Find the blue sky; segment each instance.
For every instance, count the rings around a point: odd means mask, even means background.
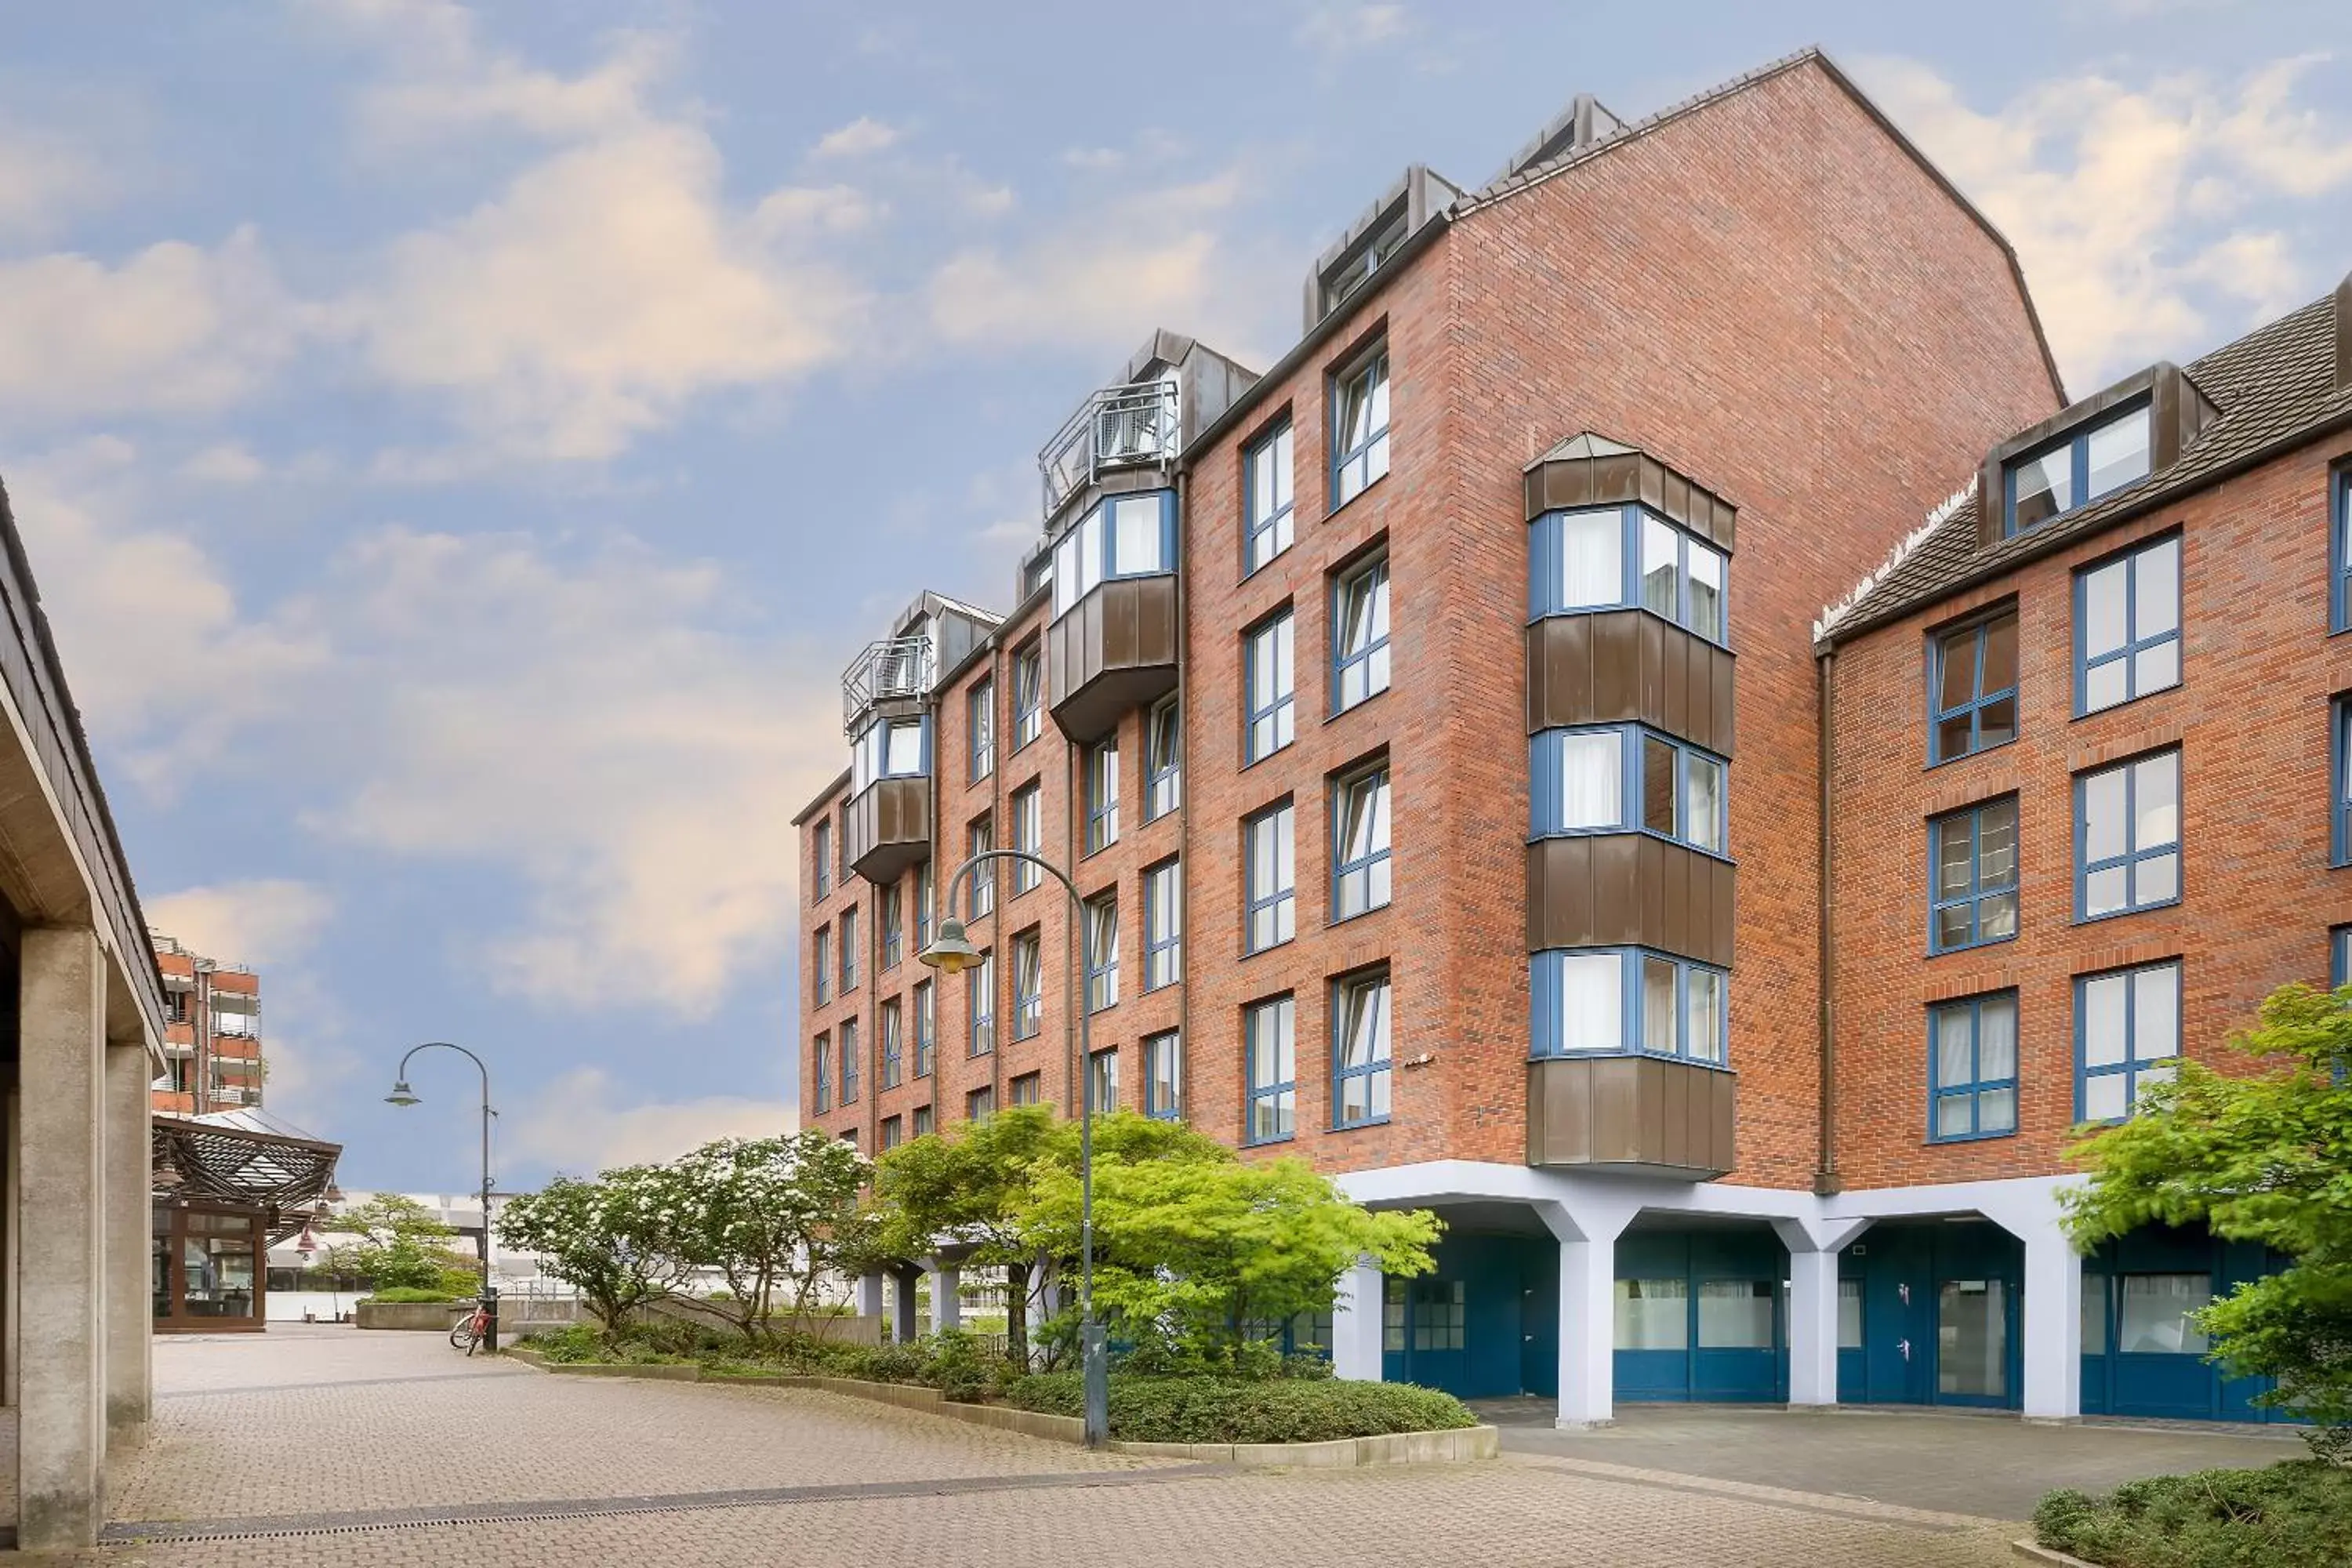
[[[346,1144],[345,1184],[449,1190],[470,1179],[469,1087],[449,1057],[417,1071],[426,1106],[401,1113],[379,1103],[399,1050],[428,1037],[464,1040],[494,1062],[508,1184],[782,1123],[791,1114],[793,813],[844,762],[835,693],[841,665],[920,585],[999,605],[1036,520],[1034,452],[1078,398],[1160,324],[1263,365],[1293,336],[1305,265],[1409,161],[1477,183],[1580,89],[1633,118],[1811,41],[1831,48],[2013,238],[2074,392],[2161,356],[2183,359],[2326,289],[2352,267],[2352,23],[2339,6],[2078,0],[1949,9],[1871,5],[1204,4],[1139,14],[1087,5],[625,4],[456,5],[432,0],[257,0],[205,6],[58,5],[16,16],[0,77],[0,459],[152,921],[221,957],[263,969],[274,1109]]]

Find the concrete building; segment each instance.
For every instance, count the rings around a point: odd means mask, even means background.
[[[2062,902],[2071,799],[2091,800],[2102,854],[2085,884],[2162,876],[2156,842],[2107,855],[2114,782],[2077,776],[2180,744],[2154,631],[2110,649],[2111,577],[2070,596],[2126,538],[2190,529],[2178,569],[2209,551],[2168,499],[2201,486],[2216,525],[2264,535],[2190,605],[2276,631],[2242,676],[2295,709],[2293,749],[2258,765],[2326,790],[2328,626],[2297,595],[2347,595],[2326,517],[2346,419],[2347,306],[2326,302],[2211,357],[2070,403],[2007,243],[1831,62],[1808,51],[1633,124],[1581,98],[1480,187],[1409,169],[1310,269],[1300,341],[1261,374],[1163,331],[1045,449],[1042,533],[1003,616],[926,594],[851,666],[844,693],[853,766],[803,811],[803,1116],[874,1150],[1024,1100],[1076,1107],[1084,1072],[1105,1101],[1184,1119],[1244,1149],[1307,1157],[1367,1203],[1434,1207],[1449,1223],[1435,1275],[1405,1282],[1351,1271],[1332,1324],[1296,1324],[1351,1374],[1557,1398],[1562,1424],[1607,1421],[1621,1398],[1979,1404],[2062,1418],[2089,1407],[2195,1415],[2244,1411],[2202,1365],[2181,1312],[2253,1260],[2195,1237],[2144,1237],[2084,1268],[2056,1226],[2063,1127],[2129,1106],[2132,1001],[2157,984],[2118,972],[2175,959],[2197,974],[2172,1037],[2202,1054],[2274,984],[2324,975],[2327,850],[2273,832],[2268,880],[2217,832],[2173,869],[2200,918]],[[950,979],[916,964],[953,868],[989,845],[1034,848],[1072,872],[1086,909],[1003,870],[961,901],[988,963]],[[2054,677],[2089,620],[2102,698],[2127,658],[2122,712],[2073,722]],[[1950,820],[2011,792],[2019,814],[1971,819],[1969,898],[1927,874],[1957,864]],[[1942,697],[1971,648],[1970,675],[2024,658],[2023,686]],[[2247,466],[2293,447],[2300,466],[2247,510]],[[1971,921],[1966,958],[1922,942],[1932,916]],[[1080,1061],[1062,977],[1076,966],[1095,1050]],[[1997,878],[2022,840],[2027,879],[2004,907]],[[2126,621],[2164,599],[2132,576]],[[2026,607],[2021,633],[1990,630],[2002,601]],[[2154,768],[2121,787],[2160,812]],[[2217,778],[2210,810],[2253,809]]]
[[[260,1024],[259,982],[254,971],[197,954],[169,935],[151,932],[164,989],[166,1074],[155,1086],[152,1103],[156,1111],[186,1117],[257,1108],[262,1104],[265,1078]]]
[[[90,1545],[102,1521],[110,1457],[142,1436],[150,1414],[150,1084],[165,1070],[162,985],[127,866],[13,518],[0,496],[0,1058],[5,1068],[6,1247],[1,1253],[0,1401],[15,1428],[16,1545],[32,1550]]]

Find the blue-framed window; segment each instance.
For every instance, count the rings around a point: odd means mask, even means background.
[[[1718,857],[1727,853],[1727,763],[1717,755],[1635,723],[1601,727],[1545,730],[1530,738],[1531,837],[1541,837],[1598,833],[1642,832],[1668,838]]]
[[[1012,1037],[1016,1040],[1028,1038],[1040,1032],[1042,1026],[1043,975],[1042,971],[1042,938],[1040,931],[1034,929],[1013,936],[1012,948],[1015,1011]]]
[[[1945,762],[2012,742],[2017,735],[2019,672],[2018,616],[2014,604],[1960,626],[1930,634],[1930,764]]]
[[[1156,702],[1147,716],[1144,727],[1146,822],[1154,821],[1181,806],[1182,795],[1181,763],[1182,742],[1181,717],[1177,699],[1172,695]]]
[[[1181,1116],[1182,1053],[1181,1033],[1173,1030],[1147,1037],[1142,1043],[1144,1068],[1143,1090],[1143,1113],[1153,1119],[1176,1120]]]
[[[966,879],[967,894],[967,920],[976,921],[991,913],[994,910],[999,861],[989,860],[974,868]],[[976,856],[995,848],[992,814],[984,813],[972,820],[968,828],[968,856]]]
[[[1255,1144],[1285,1141],[1296,1135],[1296,1079],[1295,1000],[1287,994],[1245,1007],[1244,1016],[1245,1081],[1244,1143]]]
[[[1333,821],[1333,919],[1346,920],[1388,905],[1391,898],[1391,780],[1386,762],[1341,780],[1335,794]]]
[[[1010,1104],[1016,1107],[1043,1103],[1043,1071],[1034,1071],[1013,1078],[1008,1084],[1008,1100]]]
[[[2079,1122],[2114,1121],[2128,1117],[2145,1086],[2172,1079],[2177,1072],[2181,1046],[2181,965],[2178,959],[2075,978],[2076,1047],[2075,1119]]]
[[[1390,363],[1385,343],[1360,357],[1351,367],[1333,377],[1330,396],[1332,414],[1331,444],[1332,458],[1331,510],[1336,510],[1390,471]]]
[[[1038,738],[1042,731],[1043,679],[1042,653],[1034,638],[1014,653],[1013,704],[1013,751],[1017,752]]]
[[[1928,1047],[1930,1060],[1929,1139],[1933,1142],[1954,1142],[2015,1134],[2018,1123],[2018,1002],[2014,991],[1940,1003],[1928,1008]]]
[[[1332,1005],[1334,1097],[1334,1126],[1342,1129],[1384,1122],[1390,1118],[1392,1056],[1391,978],[1386,970],[1344,979],[1334,984]]]
[[[1390,687],[1390,587],[1388,557],[1384,554],[1352,568],[1339,576],[1333,590],[1334,711],[1346,711]]]
[[[1085,772],[1087,821],[1086,851],[1091,854],[1117,842],[1119,831],[1119,748],[1115,734],[1087,749]]]
[[[831,1110],[831,1055],[832,1042],[829,1034],[820,1033],[814,1038],[813,1045],[814,1082],[813,1101],[814,1112],[821,1115]]]
[[[2099,711],[2179,684],[2181,677],[2181,539],[2177,534],[2137,548],[2076,573],[2074,583],[2075,655],[2074,703],[2077,716]]]
[[[930,1135],[935,1130],[933,1107],[927,1105],[915,1107],[910,1113],[910,1135],[918,1139]]]
[[[1115,893],[1105,893],[1087,901],[1084,907],[1084,955],[1087,1011],[1098,1012],[1115,1005],[1119,998],[1119,965],[1118,906]]]
[[[844,1019],[839,1026],[839,1103],[845,1107],[856,1101],[859,1097],[861,1062],[860,1058],[858,1025],[856,1019]]]
[[[1637,504],[1545,512],[1530,524],[1529,605],[1531,618],[1637,608],[1649,612],[1719,645],[1728,646],[1728,556],[1707,542]]]
[[[995,1108],[994,1088],[986,1086],[966,1092],[966,1117],[968,1121],[974,1122],[985,1121],[992,1114]]]
[[[1939,953],[2010,940],[2017,935],[2019,912],[2018,801],[2013,795],[1938,817],[1929,821],[1930,909],[1929,948]]]
[[[858,910],[855,906],[843,910],[838,921],[839,939],[839,990],[845,995],[857,987],[859,976]]]
[[[927,980],[917,984],[912,990],[915,1076],[919,1079],[930,1077],[933,1072],[936,1059],[936,994],[933,983]]]
[[[1244,952],[1254,953],[1292,940],[1296,934],[1294,807],[1288,800],[1245,819],[1243,827],[1245,915]]]
[[[970,739],[968,780],[975,784],[993,773],[995,755],[994,697],[992,679],[982,679],[971,688],[967,701],[968,731]]]
[[[903,893],[899,884],[894,883],[882,889],[878,900],[877,921],[879,924],[881,967],[886,971],[895,968],[902,962],[904,952]]]
[[[901,1003],[896,998],[882,1003],[878,1016],[881,1058],[881,1088],[886,1089],[897,1088],[903,1081],[903,1018]]]
[[[980,958],[964,971],[967,987],[969,1027],[968,1054],[974,1057],[989,1054],[994,1049],[994,996],[992,953],[983,952]]]
[[[1094,1051],[1089,1057],[1087,1087],[1091,1109],[1094,1114],[1108,1114],[1117,1111],[1119,1102],[1118,1051],[1115,1046]]]
[[[2331,521],[2330,532],[2331,631],[2352,629],[2352,467],[2345,467],[2332,474],[2329,481]]]
[[[1175,571],[1176,554],[1174,491],[1158,490],[1106,497],[1063,533],[1054,551],[1054,618],[1060,618],[1103,582],[1122,578],[1164,574]]]
[[[2024,531],[2147,476],[2151,467],[2150,407],[2144,401],[2070,433],[2029,454],[2011,460],[2004,468],[2004,537]]]
[[[2331,779],[2330,844],[2331,864],[2338,866],[2352,864],[2352,694],[2342,694],[2332,700],[2330,714],[2330,775]]]
[[[935,900],[935,889],[931,864],[927,860],[917,869],[915,895],[915,949],[919,953],[930,947]]]
[[[1255,573],[1291,546],[1294,528],[1294,436],[1288,417],[1248,449],[1244,457],[1244,576]]]
[[[2076,918],[2083,921],[2097,920],[2178,902],[2182,895],[2180,751],[2175,747],[2075,776]]]
[[[1545,950],[1531,957],[1532,1048],[1538,1058],[1600,1054],[1643,1054],[1672,1057],[1720,1068],[1727,1062],[1727,973],[1711,966],[1642,948]]]
[[[814,861],[814,879],[815,895],[820,900],[828,895],[832,885],[832,821],[829,816],[817,819],[812,827],[811,841]]]
[[[1244,635],[1245,738],[1244,763],[1254,763],[1292,743],[1295,734],[1294,616],[1286,608]]]
[[[1013,848],[1034,856],[1043,853],[1042,781],[1034,781],[1014,792],[1011,797]],[[1017,897],[1039,887],[1044,873],[1034,861],[1018,860],[1009,863],[1013,895]]]
[[[930,724],[927,716],[877,721],[866,725],[853,741],[852,794],[861,793],[883,778],[928,777],[930,771]]]
[[[820,1005],[830,1000],[832,982],[832,932],[829,927],[818,929],[814,934],[812,951],[814,999]]]
[[[879,1148],[885,1152],[898,1147],[903,1141],[903,1121],[899,1116],[895,1115],[883,1119],[879,1126]]]
[[[1172,859],[1146,869],[1143,876],[1145,965],[1143,989],[1148,993],[1179,982],[1182,973],[1182,886],[1180,862]]]
[[[2352,983],[2352,925],[2333,927],[2329,933],[2329,986],[2332,991]]]

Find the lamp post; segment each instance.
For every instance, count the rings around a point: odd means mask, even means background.
[[[481,1179],[482,1225],[480,1252],[482,1279],[480,1303],[486,1318],[485,1347],[494,1354],[498,1348],[498,1313],[497,1294],[491,1273],[491,1204],[492,1184],[490,1155],[491,1121],[496,1113],[491,1104],[488,1072],[481,1058],[468,1048],[447,1041],[430,1041],[412,1047],[402,1058],[392,1093],[385,1097],[387,1103],[404,1108],[421,1103],[407,1081],[408,1063],[417,1054],[425,1049],[444,1048],[459,1052],[474,1063],[481,1076]]]
[[[1089,1014],[1075,964],[1067,976],[1068,996],[1079,1020],[1081,1108],[1080,1161],[1081,1194],[1081,1342],[1084,1442],[1088,1448],[1104,1448],[1108,1442],[1108,1365],[1105,1330],[1096,1318],[1092,1290],[1093,1234],[1092,1209],[1092,1127],[1093,1105]],[[1074,921],[1080,922],[1081,952],[1085,944],[1085,902],[1066,874],[1038,856],[1021,850],[990,849],[975,853],[958,867],[943,894],[943,909],[953,910],[958,891],[976,868],[999,859],[1025,862],[1052,876],[1068,893]],[[934,943],[918,955],[920,962],[947,974],[956,974],[978,961],[982,955],[967,938],[962,921],[949,913],[940,920]]]

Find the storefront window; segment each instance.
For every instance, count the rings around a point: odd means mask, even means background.
[[[1684,1351],[1688,1343],[1687,1286],[1684,1279],[1620,1279],[1615,1281],[1614,1349]]]
[[[2188,1314],[2209,1305],[2212,1299],[2211,1279],[2207,1274],[2167,1274],[2122,1276],[2118,1316],[2118,1349],[2126,1352],[2204,1355],[2208,1349],[2208,1337],[2188,1320]]]
[[[1698,1288],[1698,1347],[1702,1349],[1769,1349],[1775,1344],[1773,1286],[1769,1280],[1702,1280]]]

